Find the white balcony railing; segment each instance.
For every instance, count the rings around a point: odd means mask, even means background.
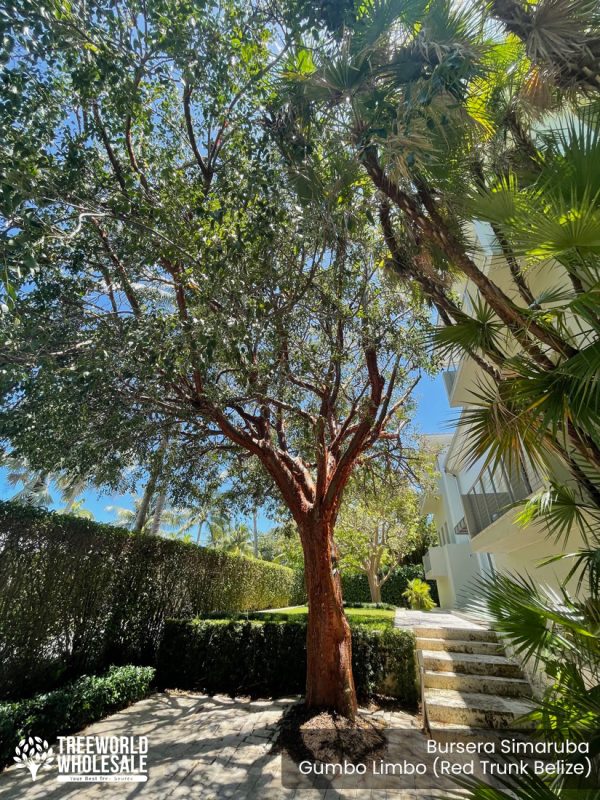
[[[513,465],[509,467],[502,463],[495,469],[486,468],[481,474],[467,494],[461,495],[469,534],[472,538],[505,514],[513,504],[525,499],[542,486],[542,480],[530,464]]]
[[[424,570],[426,575],[431,572],[431,560],[428,552],[423,557],[423,562]]]

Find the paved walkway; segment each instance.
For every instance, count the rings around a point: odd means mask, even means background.
[[[10,767],[0,775],[0,800],[57,800],[62,797],[80,800],[118,800],[139,798],[143,800],[227,800],[264,800],[356,798],[367,800],[426,800],[435,796],[430,789],[417,789],[419,778],[408,776],[387,778],[384,785],[398,787],[398,791],[353,788],[348,790],[284,788],[281,782],[282,757],[270,752],[277,722],[284,710],[294,699],[252,701],[221,696],[169,692],[154,695],[85,729],[79,736],[147,736],[149,744],[148,757],[148,782],[141,783],[58,783],[56,763],[39,771],[37,780],[33,783],[28,771],[22,768]],[[376,715],[382,717],[388,729],[389,753],[385,760],[410,759],[417,761],[422,757],[425,741],[418,717],[401,712],[377,711]]]
[[[394,623],[395,627],[407,628],[424,627],[432,628],[437,627],[441,627],[473,629],[481,629],[485,627],[475,621],[451,612],[438,609],[430,611],[421,611],[398,608],[396,612]]]

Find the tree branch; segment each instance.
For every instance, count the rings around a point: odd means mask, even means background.
[[[193,125],[191,109],[191,104],[192,88],[190,84],[186,82],[184,86],[183,99],[184,113],[188,138],[195,158],[203,175],[205,188],[210,185],[213,175],[212,169],[207,165],[199,151]]]

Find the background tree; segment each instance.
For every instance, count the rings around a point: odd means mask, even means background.
[[[360,469],[347,488],[343,500],[336,536],[340,550],[340,563],[342,571],[361,572],[367,575],[372,602],[381,602],[381,589],[397,567],[404,563],[407,556],[415,554],[420,558],[433,541],[431,527],[419,513],[419,493],[403,476],[392,473],[376,478]]]
[[[52,495],[53,487],[57,489],[64,504],[57,513],[72,514],[89,518],[93,518],[92,514],[83,507],[84,500],[80,496],[86,487],[86,481],[76,475],[65,473],[51,474],[43,470],[37,471],[32,470],[26,458],[11,454],[0,457],[0,466],[7,470],[7,482],[11,487],[23,486],[11,497],[12,501],[43,508],[49,508],[55,503]]]
[[[259,555],[262,559],[278,563],[296,570],[304,570],[304,557],[293,519],[288,519],[259,536]]]
[[[94,481],[119,487],[126,469],[149,462],[169,432],[169,492],[177,506],[186,486],[196,486],[207,457],[225,467],[243,452],[256,458],[270,477],[297,524],[304,553],[310,609],[307,636],[307,704],[354,716],[356,709],[349,628],[343,612],[334,530],[343,490],[358,459],[367,451],[403,462],[402,436],[418,371],[427,366],[420,329],[429,321],[409,294],[396,292],[379,279],[375,263],[382,257],[367,212],[369,191],[341,192],[334,181],[312,209],[299,209],[262,122],[272,66],[284,57],[285,49],[275,56],[273,31],[259,9],[240,1],[206,7],[200,16],[179,2],[122,0],[108,12],[102,2],[43,11],[26,3],[12,3],[8,36],[11,63],[3,87],[3,150],[14,167],[4,176],[3,247],[8,271],[6,313],[1,319],[4,361],[2,430],[18,454],[26,454],[35,469],[90,467]]]

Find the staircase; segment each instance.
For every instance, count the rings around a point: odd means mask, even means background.
[[[525,730],[532,726],[517,720],[532,709],[530,685],[517,664],[505,656],[503,648],[494,631],[479,627],[419,627],[414,628],[422,682],[423,710],[426,724],[433,737],[452,731],[457,733],[478,730],[500,729]]]

